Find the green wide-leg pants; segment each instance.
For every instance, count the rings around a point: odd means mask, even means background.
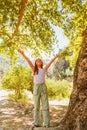
[[[48,98],[47,89],[47,88],[45,84],[46,83],[44,83],[40,84],[34,85],[33,96],[34,94],[34,124],[36,125],[40,125],[39,115],[40,111],[39,113],[40,107],[40,100],[42,104],[43,117],[44,123],[45,126],[49,126],[50,124],[49,108]]]

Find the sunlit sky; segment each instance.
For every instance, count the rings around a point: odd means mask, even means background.
[[[55,30],[55,35],[56,35],[59,41],[58,40],[59,49],[63,49],[64,48],[68,45],[69,41],[69,40],[65,35],[64,37],[63,30],[61,28],[54,26],[53,25],[54,32]]]

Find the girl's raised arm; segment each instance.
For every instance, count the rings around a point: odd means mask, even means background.
[[[30,60],[24,53],[25,52],[19,49],[18,51],[26,60],[33,71],[34,71],[34,66]]]
[[[46,69],[46,71],[55,60],[56,58],[60,57],[60,54],[56,54],[56,56],[52,59],[51,60],[45,67]]]

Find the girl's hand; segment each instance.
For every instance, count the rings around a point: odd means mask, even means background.
[[[23,55],[24,53],[24,51],[19,49],[18,48],[18,52]]]
[[[56,54],[56,58],[62,56],[60,54]]]
[[[18,49],[18,51],[21,55],[22,54],[23,57],[25,58],[32,70],[34,73],[34,66],[28,57],[25,55],[23,50]]]
[[[52,59],[51,60],[45,67],[46,69],[46,71],[55,60],[56,59],[61,56],[60,54],[56,54],[54,58]]]

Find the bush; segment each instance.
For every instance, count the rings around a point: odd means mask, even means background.
[[[24,90],[27,89],[31,91],[33,90],[33,79],[31,70],[29,68],[20,66],[14,66],[13,68],[5,72],[2,80],[2,87],[6,89],[13,90],[14,90],[14,95],[16,96],[13,96],[17,99],[18,99],[22,98]]]
[[[0,90],[2,90],[2,84],[0,79]]]
[[[48,90],[48,94],[50,98],[59,98],[57,99],[65,98],[69,98],[70,97],[71,89],[70,83],[68,81],[64,80],[60,81],[62,80],[50,79],[46,79],[46,83]]]

